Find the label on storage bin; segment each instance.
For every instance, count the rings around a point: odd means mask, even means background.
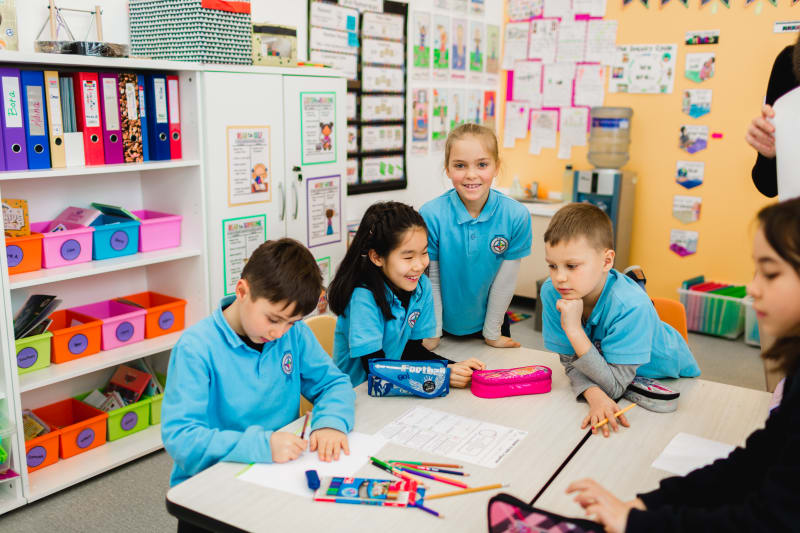
[[[132,411],[125,414],[121,419],[120,425],[121,429],[125,431],[129,431],[135,427],[138,421],[138,413]]]
[[[36,467],[42,464],[47,457],[47,453],[46,449],[42,446],[34,446],[27,452],[26,457],[27,467]]]
[[[17,357],[18,367],[24,369],[28,368],[35,364],[38,358],[38,351],[31,347],[26,347],[18,352]]]
[[[24,257],[24,253],[21,247],[14,245],[8,245],[6,248],[8,267],[15,267],[19,265],[22,261]]]
[[[77,355],[85,351],[88,346],[88,338],[83,334],[76,334],[69,340],[68,345],[68,349],[72,354]]]
[[[116,251],[120,251],[124,249],[128,244],[129,240],[128,234],[122,230],[118,230],[111,235],[110,241],[110,245],[112,249]]]
[[[115,334],[117,339],[121,342],[125,342],[129,340],[133,336],[134,330],[134,326],[129,322],[122,322],[116,329]]]
[[[159,317],[158,322],[159,327],[163,330],[167,330],[172,327],[175,321],[174,314],[170,311],[163,311]]]
[[[76,259],[79,255],[81,251],[81,246],[79,242],[73,239],[69,239],[62,244],[60,251],[61,257],[65,260],[70,261]]]
[[[76,440],[76,444],[79,448],[84,449],[91,445],[95,438],[95,433],[93,429],[89,428],[86,428],[80,432]]]
[[[595,127],[607,129],[629,129],[629,119],[623,118],[592,118],[592,127]]]

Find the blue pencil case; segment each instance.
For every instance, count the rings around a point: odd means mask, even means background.
[[[449,393],[449,382],[450,370],[447,366],[446,361],[439,360],[417,361],[408,361],[389,359],[370,359],[369,364],[369,373],[367,377],[368,394],[375,397],[394,396],[412,396],[426,398],[444,397]]]

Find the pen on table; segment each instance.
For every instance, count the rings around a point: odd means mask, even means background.
[[[302,430],[300,437],[302,439],[304,439],[305,434],[311,413],[311,411],[310,411],[306,413],[304,422]]]
[[[453,480],[426,472],[421,471],[408,467],[400,467],[399,470],[404,471],[417,476],[430,479],[444,483],[449,484],[463,488],[468,488],[468,485],[462,482]]]
[[[619,411],[614,414],[614,417],[617,418],[623,414],[637,405],[636,403],[632,403],[632,404]],[[597,429],[603,426],[609,422],[609,418],[604,418],[603,420],[592,426],[592,429]]]
[[[466,494],[488,490],[498,489],[503,488],[508,486],[508,484],[494,484],[490,485],[469,488],[464,490],[454,491],[443,493],[429,495],[429,494],[424,495],[426,500],[435,499]]]

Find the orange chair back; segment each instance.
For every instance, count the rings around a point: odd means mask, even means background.
[[[684,338],[688,343],[688,332],[685,308],[679,301],[665,298],[652,298],[653,303],[659,317],[663,321],[675,328]]]
[[[329,356],[333,357],[333,342],[337,318],[330,315],[320,315],[309,318],[304,321],[314,334],[317,340]],[[311,402],[301,395],[301,399],[299,416],[301,417],[305,415],[307,411],[311,410],[312,406]]]

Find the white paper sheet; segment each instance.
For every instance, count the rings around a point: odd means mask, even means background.
[[[556,19],[551,19],[541,20],[533,20],[530,25],[527,55],[528,59],[539,59],[544,63],[551,63],[555,62],[558,35],[559,21]]]
[[[574,91],[574,105],[579,106],[602,106],[604,99],[604,66],[595,64],[579,64],[576,68]]]
[[[525,59],[528,49],[528,42],[529,22],[521,22],[507,23],[505,28],[504,47],[504,54],[502,68],[508,70],[512,69],[515,61]]]
[[[394,443],[414,449],[437,454],[459,461],[491,468],[496,467],[516,446],[527,435],[525,431],[468,418],[433,409],[418,406],[410,409],[405,413],[382,429],[378,434]]]
[[[572,12],[572,0],[544,0],[543,11],[543,15],[546,17],[552,17],[571,18]]]
[[[513,92],[513,100],[518,101],[527,101],[530,107],[541,107],[541,86],[542,66],[540,61],[516,61],[514,65]]]
[[[616,57],[611,69],[611,76],[608,89],[609,93],[665,94],[672,93],[674,84],[677,49],[677,44],[633,44],[629,45],[618,46]]]
[[[588,108],[572,108],[566,107],[560,109],[560,140],[558,154],[559,159],[568,159],[571,154],[571,150],[572,146],[582,146],[586,145],[587,136]]]
[[[681,432],[674,437],[651,465],[655,468],[683,476],[696,469],[710,464],[717,459],[726,457],[736,448],[734,446]]]
[[[255,464],[239,475],[238,479],[270,488],[310,498],[314,493],[307,485],[305,471],[312,469],[316,470],[320,478],[327,476],[352,476],[368,461],[369,457],[377,455],[379,450],[386,444],[386,440],[380,436],[353,432],[347,435],[351,455],[345,455],[342,451],[339,461],[327,463],[320,461],[317,453],[306,451],[299,459],[281,464]]]
[[[780,201],[800,196],[800,151],[796,150],[797,140],[800,136],[800,88],[796,88],[777,99],[773,107],[775,112],[774,124],[775,128],[775,143],[777,158],[777,172],[778,194]]]
[[[616,41],[618,21],[614,20],[595,20],[588,21],[586,48],[585,53],[585,60],[589,62],[599,62],[605,65],[610,65],[614,63],[616,55]]]
[[[573,11],[577,14],[588,14],[593,17],[604,17],[606,13],[606,0],[573,0]]]
[[[562,20],[558,33],[557,56],[556,61],[560,63],[573,62],[579,62],[584,60],[584,52],[586,43],[587,27],[587,22],[584,20],[574,21]]]
[[[533,110],[530,117],[531,129],[529,152],[535,155],[539,154],[542,148],[556,148],[556,134],[558,123],[558,112],[547,110]]]
[[[575,65],[571,63],[560,64],[548,64],[544,65],[543,74],[542,107],[566,107],[571,106],[572,98],[572,83],[575,72]]]
[[[522,102],[506,101],[506,111],[504,119],[504,147],[510,148],[514,146],[516,139],[525,137],[527,130],[527,111],[528,107],[526,103]]]

